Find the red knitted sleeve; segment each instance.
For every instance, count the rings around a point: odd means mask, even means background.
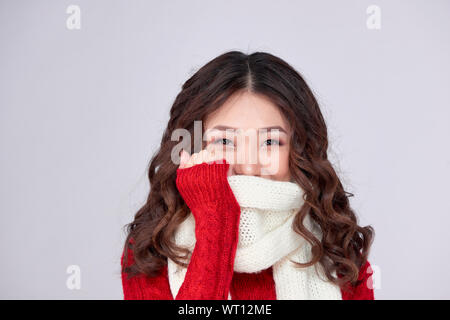
[[[373,271],[368,260],[360,270],[358,280],[362,280],[359,286],[352,288],[352,291],[348,293],[341,291],[343,300],[375,300],[374,296],[373,281],[372,277]]]
[[[156,277],[150,277],[143,275],[139,275],[128,279],[128,275],[122,271],[121,275],[123,288],[124,300],[173,300],[168,280],[167,271],[167,266],[165,266]],[[133,250],[129,249],[128,254],[127,267],[134,263]],[[123,271],[124,261],[124,253],[122,253],[121,261],[122,269]]]
[[[234,262],[238,239],[240,211],[240,207],[232,192],[227,180],[228,163],[203,163],[187,168],[177,169],[177,188],[195,217],[195,232],[196,242],[184,280],[175,299],[180,300],[227,300],[233,275]],[[143,277],[127,280],[126,275],[122,275],[124,294],[124,299],[173,299],[168,281],[166,266],[156,278]]]

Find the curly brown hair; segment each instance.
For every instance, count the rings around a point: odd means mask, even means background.
[[[150,191],[146,202],[136,213],[133,221],[125,226],[127,234],[123,254],[123,260],[127,262],[130,248],[135,262],[129,266],[122,266],[122,271],[130,277],[142,274],[152,277],[157,275],[159,270],[167,264],[167,257],[186,268],[188,266],[178,258],[185,258],[190,254],[188,250],[176,246],[172,237],[177,227],[188,215],[190,211],[176,188],[176,170],[178,166],[171,160],[172,153],[177,147],[171,137],[174,130],[182,128],[190,132],[192,139],[188,142],[195,146],[203,146],[203,142],[193,141],[199,137],[194,134],[194,120],[204,121],[207,116],[222,105],[229,98],[236,93],[245,90],[266,96],[278,107],[289,123],[292,129],[289,160],[289,169],[293,180],[301,186],[304,191],[304,204],[296,215],[294,222],[294,230],[306,239],[312,246],[312,260],[306,264],[296,263],[300,267],[307,267],[320,262],[328,279],[345,290],[348,283],[355,286],[359,285],[358,276],[360,270],[367,260],[374,235],[374,229],[370,226],[362,227],[358,225],[357,218],[349,203],[349,199],[353,194],[345,191],[336,172],[327,157],[328,141],[327,127],[315,97],[302,76],[283,60],[269,53],[257,52],[249,55],[238,51],[231,51],[217,57],[202,67],[184,83],[170,110],[170,119],[162,137],[160,146],[150,160],[148,172]],[[304,227],[303,220],[308,213],[321,228],[323,236],[321,241]],[[190,146],[183,146],[186,150],[190,150]],[[335,271],[338,277],[331,275]]]

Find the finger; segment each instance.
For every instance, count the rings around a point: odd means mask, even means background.
[[[192,156],[188,154],[185,159],[185,161],[183,167],[184,168],[188,168],[191,164],[191,160]]]
[[[207,155],[207,150],[204,149],[200,151],[198,156],[197,159],[197,164],[199,164],[205,162]]]
[[[222,149],[217,149],[219,150],[215,150],[212,155],[212,161],[213,161],[217,163],[225,163],[226,153],[227,152]]]
[[[191,158],[191,166],[193,166],[197,164],[198,164],[199,153],[194,153]]]
[[[179,168],[183,168],[187,165],[186,164],[190,158],[190,156],[188,152],[183,149],[182,150],[180,156],[180,164]]]
[[[206,149],[204,153],[204,159],[203,157],[204,162],[208,163],[212,163],[210,162],[214,161],[215,148],[213,146],[209,145]]]

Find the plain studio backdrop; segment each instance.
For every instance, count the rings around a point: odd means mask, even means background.
[[[183,82],[204,64],[220,54],[233,50],[246,52],[265,51],[283,58],[301,73],[316,95],[328,125],[330,140],[329,155],[346,189],[356,195],[350,200],[361,225],[372,225],[376,232],[369,259],[374,268],[375,299],[450,299],[449,223],[450,135],[450,1],[181,1],[11,1],[0,1],[0,144],[1,148],[0,187],[1,232],[0,299],[123,299],[120,275],[120,257],[125,236],[123,229],[144,202],[149,188],[146,172],[149,159],[158,146],[169,117],[169,110]]]

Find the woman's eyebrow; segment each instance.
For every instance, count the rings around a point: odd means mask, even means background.
[[[258,128],[258,130],[271,130],[276,129],[287,134],[287,132],[283,127],[279,126],[268,126],[270,127],[266,127]],[[218,125],[209,130],[216,130],[225,131],[228,129],[237,130],[238,128],[227,126],[222,125]]]

